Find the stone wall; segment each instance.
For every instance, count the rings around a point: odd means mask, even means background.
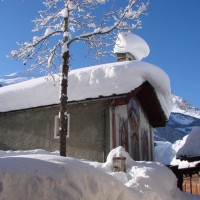
[[[100,161],[102,162],[110,150],[110,143],[109,114],[109,108],[107,105],[107,101],[100,100],[96,101],[68,104],[68,112],[70,115],[70,135],[67,141],[67,155],[79,158]],[[50,151],[59,150],[59,139],[54,139],[54,128],[55,116],[58,115],[59,110],[59,106],[48,107],[38,108],[0,114],[0,150],[19,150],[42,149]]]
[[[52,151],[58,150],[59,146],[59,141],[55,141],[53,133],[54,133],[54,117],[58,112],[58,108],[54,107],[46,108],[32,109],[21,111],[12,112],[6,113],[0,115],[0,150],[17,150],[40,149],[44,149]]]
[[[91,102],[78,104],[74,104],[69,106],[70,122],[70,136],[67,140],[67,155],[72,156],[79,158],[83,158],[92,160],[103,161],[104,159],[104,151],[106,151],[106,147],[104,147],[104,140],[111,138],[105,136],[110,134],[109,127],[109,116],[108,107],[106,106],[106,102],[102,101],[98,101],[96,102]],[[107,141],[107,144],[111,142]]]

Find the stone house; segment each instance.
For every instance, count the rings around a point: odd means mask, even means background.
[[[171,107],[171,90],[168,76],[159,68],[151,64],[136,60],[132,61],[123,61],[120,57],[120,62],[79,69],[73,70],[69,73],[68,102],[68,126],[69,134],[67,137],[67,155],[90,160],[105,161],[107,155],[111,149],[121,145],[126,149],[135,160],[154,160],[153,149],[153,128],[158,127],[165,126],[169,116]],[[17,150],[42,149],[54,151],[59,149],[58,123],[59,103],[59,75],[55,75],[55,82],[48,81],[43,77],[0,88],[0,150]],[[120,52],[120,56],[124,56],[125,60],[129,52],[124,53]],[[133,55],[134,59],[137,56]]]

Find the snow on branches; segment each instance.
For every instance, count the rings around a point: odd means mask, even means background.
[[[145,14],[148,4],[148,0],[145,3],[138,0],[67,0],[47,0],[42,3],[47,8],[43,11],[39,11],[39,16],[33,21],[35,26],[32,31],[40,33],[40,35],[36,35],[30,41],[19,44],[19,50],[12,51],[10,57],[17,60],[22,59],[24,64],[31,62],[31,69],[38,67],[42,67],[49,70],[58,69],[62,59],[63,55],[66,51],[70,51],[70,45],[77,41],[83,41],[89,49],[94,49],[96,52],[95,58],[98,59],[106,53],[106,47],[114,44],[116,37],[118,31],[123,32],[127,32],[132,30],[141,26],[140,14]]]
[[[19,44],[19,50],[11,51],[11,57],[17,60],[22,59],[25,65],[32,60],[31,70],[37,67],[47,70],[51,75],[60,68],[61,73],[60,104],[60,125],[59,129],[60,137],[60,156],[66,156],[66,137],[68,129],[66,128],[68,122],[65,113],[67,113],[67,105],[68,97],[67,93],[68,83],[68,76],[70,61],[70,45],[78,41],[82,41],[85,43],[89,50],[95,50],[96,60],[105,55],[107,47],[114,44],[117,36],[117,31],[128,32],[135,28],[141,26],[140,15],[145,13],[148,4],[148,0],[145,4],[140,2],[140,0],[61,0],[47,0],[43,2],[43,3],[47,10],[39,11],[39,17],[34,20],[35,27],[32,32],[43,33],[33,37],[31,41]]]

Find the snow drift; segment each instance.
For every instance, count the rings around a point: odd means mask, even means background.
[[[194,157],[200,155],[200,127],[194,127],[189,134],[184,137],[180,140],[178,140],[174,143],[173,144],[169,142],[156,142],[156,145],[154,150],[155,152],[155,160],[165,165],[179,166],[178,167],[178,168],[182,168],[195,167],[200,161],[191,162],[185,161],[181,161],[179,158],[182,156]]]
[[[157,199],[162,200],[182,200],[199,199],[199,197],[181,192],[176,188],[176,179],[173,173],[167,168],[158,163],[148,162],[137,162],[132,160],[122,147],[118,147],[110,152],[106,163],[100,163],[83,160],[79,160],[71,157],[61,157],[56,155],[56,153],[50,153],[44,150],[24,151],[19,151],[15,152],[11,151],[0,151],[0,199],[13,200],[23,200],[27,199],[36,200],[54,200],[56,199],[61,200],[66,199],[75,200],[79,199],[84,200],[128,200],[153,200]],[[126,156],[126,172],[112,172],[111,168],[113,156],[118,156]]]

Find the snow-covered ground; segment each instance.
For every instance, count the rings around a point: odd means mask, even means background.
[[[62,200],[66,199],[73,200],[124,200],[148,200],[182,200],[199,199],[199,196],[197,196],[182,192],[176,188],[176,179],[173,173],[166,167],[154,162],[137,162],[132,160],[122,147],[118,147],[110,152],[106,163],[100,163],[83,160],[79,160],[71,157],[63,157],[57,156],[58,152],[51,153],[43,150],[23,151],[0,151],[0,200],[25,200],[29,199],[34,200]],[[114,156],[126,156],[126,172],[111,172],[112,160]]]
[[[185,161],[181,161],[175,157],[186,156],[191,157],[196,156],[200,156],[200,127],[194,127],[190,133],[184,137],[183,138],[182,140],[178,140],[173,144],[169,142],[156,142],[155,153],[155,159],[156,161],[161,163],[164,165],[178,165],[180,169],[181,168],[193,167],[198,163],[200,162],[200,161],[192,162]]]

